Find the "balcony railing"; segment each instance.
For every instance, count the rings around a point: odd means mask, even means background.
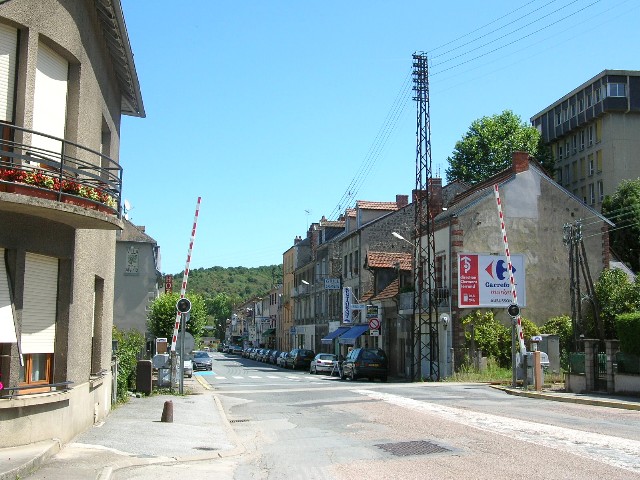
[[[120,212],[122,184],[122,169],[119,164],[103,154],[69,141],[2,122],[0,122],[0,191],[16,191],[18,187],[23,194],[25,188],[36,192],[47,193],[47,198],[63,202],[84,205],[116,215]]]
[[[433,289],[435,304],[439,307],[450,307],[450,292],[448,288],[440,287]],[[412,311],[414,310],[414,292],[400,293],[399,310]],[[422,297],[421,307],[425,310],[430,309],[429,299],[429,295],[427,291],[424,291]]]

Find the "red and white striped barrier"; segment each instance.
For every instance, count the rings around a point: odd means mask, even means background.
[[[506,230],[499,191],[498,184],[494,184],[494,190],[500,222],[503,241],[510,279],[510,285],[514,304],[518,306],[517,295],[510,254],[507,237]],[[520,351],[523,356],[526,352],[526,349],[520,314],[516,315],[516,326],[519,343]]]
[[[183,276],[180,297],[181,299],[185,297],[192,251],[195,238],[200,205],[201,201],[201,197],[198,197],[192,231],[191,234],[186,264]],[[171,346],[171,352],[175,352],[182,314],[177,311]]]

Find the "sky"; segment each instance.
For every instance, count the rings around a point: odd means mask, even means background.
[[[191,0],[185,3],[166,0],[121,0],[147,118],[122,117],[120,159],[123,170],[123,196],[132,208],[127,213],[133,223],[144,226],[160,247],[163,273],[177,274],[185,269],[198,196],[201,200],[190,268],[278,265],[298,234],[304,238],[309,225],[324,216],[332,221],[358,200],[395,201],[396,195],[409,195],[416,183],[416,102],[412,100],[412,53],[426,53],[429,61],[429,106],[432,176],[446,178],[447,160],[474,120],[510,109],[528,123],[531,117],[605,69],[640,70],[640,2],[634,0],[463,0],[444,2],[409,0],[322,0]]]

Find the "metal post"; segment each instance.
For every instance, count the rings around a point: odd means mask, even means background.
[[[179,393],[182,395],[184,392],[184,350],[185,330],[186,316],[189,314],[181,313],[180,341],[179,350],[181,363],[179,367],[179,373],[180,371],[179,380]]]
[[[512,362],[512,387],[515,388],[517,387],[517,355],[516,350],[517,346],[516,335],[517,337],[516,319],[512,317],[512,323],[511,336],[512,342],[511,346]]]

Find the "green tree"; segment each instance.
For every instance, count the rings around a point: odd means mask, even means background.
[[[573,337],[572,317],[564,316],[552,317],[545,322],[539,330],[544,334],[557,335],[559,339],[560,360],[562,369],[568,370],[569,358],[569,354],[572,347]]]
[[[149,309],[147,322],[149,331],[157,337],[162,337],[171,339],[173,335],[177,311],[176,304],[180,297],[178,293],[162,294],[152,302]],[[198,339],[203,336],[205,326],[207,322],[207,311],[204,299],[201,295],[191,293],[186,296],[191,302],[192,307],[190,313],[190,319],[186,326],[186,331]]]
[[[640,178],[635,180],[625,180],[620,183],[612,196],[606,196],[602,205],[602,213],[617,225],[610,233],[610,246],[622,261],[626,263],[636,272],[640,270]]]
[[[465,334],[467,347],[470,348],[471,344],[471,328],[467,327],[473,324],[474,340],[476,349],[481,350],[483,354],[496,360],[501,367],[508,367],[511,362],[511,336],[510,329],[495,319],[492,311],[481,311],[479,310],[463,318],[462,322],[465,327]]]
[[[112,333],[112,338],[118,342],[118,346],[115,353],[116,358],[118,362],[117,387],[117,398],[120,402],[127,400],[127,392],[135,387],[135,374],[138,360],[145,345],[145,339],[143,334],[136,330],[122,331],[113,326]]]
[[[232,295],[225,293],[219,293],[214,296],[206,299],[207,312],[213,321],[213,325],[215,329],[216,335],[220,340],[224,340],[224,333],[227,319],[231,318],[232,313],[235,305],[239,305],[242,301],[238,295]]]
[[[449,165],[446,172],[448,182],[459,180],[472,184],[480,182],[508,168],[512,163],[512,152],[517,151],[525,151],[534,157],[550,174],[554,170],[554,161],[550,149],[543,144],[540,133],[533,127],[528,125],[517,115],[508,109],[499,114],[481,118],[472,122],[470,128],[460,141],[456,142],[453,155],[447,158]]]
[[[600,317],[604,325],[605,334],[605,338],[617,338],[616,325],[616,316],[621,314],[630,313],[640,310],[640,277],[636,277],[635,282],[631,282],[625,273],[619,269],[606,269],[601,274],[594,287],[596,295],[600,308]],[[587,334],[594,336],[596,333],[591,326]]]

